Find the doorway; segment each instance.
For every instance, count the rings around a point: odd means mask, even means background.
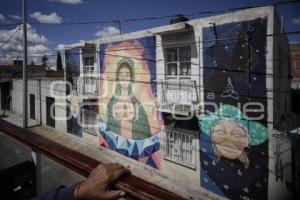
[[[34,94],[30,94],[30,119],[36,120],[35,119],[35,95]]]
[[[55,99],[51,97],[46,97],[46,123],[47,125],[52,127],[55,128],[55,106],[54,108],[55,103]]]
[[[10,95],[10,84],[12,83],[8,82],[5,82],[1,84],[1,109],[4,110],[10,111],[10,106],[11,102]]]

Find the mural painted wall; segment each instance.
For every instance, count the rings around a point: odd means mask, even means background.
[[[77,86],[78,78],[80,75],[80,49],[76,48],[73,49],[65,51],[66,67],[66,82],[67,80],[66,89],[66,97],[67,113],[67,132],[81,137],[82,135],[82,127],[80,126],[81,114],[81,102],[82,102],[77,92]]]
[[[155,109],[156,91],[156,65],[155,46],[156,44],[155,37],[147,37],[143,38],[105,44],[100,44],[100,71],[101,77],[100,86],[99,109],[99,137],[100,145],[116,151],[125,156],[130,157],[151,166],[155,168],[160,168],[160,134],[162,122],[160,115]]]
[[[200,182],[202,187],[217,194],[230,199],[267,199],[268,187],[268,144],[267,121],[266,64],[266,38],[261,36],[266,35],[267,24],[267,20],[263,18],[258,18],[253,20],[226,24],[203,28],[203,40],[208,42],[203,42],[203,60],[204,64],[203,75],[205,110],[205,114],[199,122],[201,127],[200,142],[200,157],[201,167]],[[250,33],[251,39],[248,38],[247,33]],[[252,109],[256,109],[257,113]]]

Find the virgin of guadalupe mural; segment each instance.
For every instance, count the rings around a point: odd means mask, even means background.
[[[201,165],[200,176],[200,183],[202,187],[221,196],[231,199],[267,199],[268,189],[268,145],[267,116],[266,69],[266,38],[261,36],[266,35],[267,23],[266,18],[258,18],[253,20],[217,25],[215,30],[211,27],[203,28],[203,40],[208,42],[203,42],[203,60],[204,64],[203,77],[205,109],[205,114],[200,118],[199,123],[201,129],[200,140],[200,161]],[[250,112],[244,113],[243,107],[250,102],[254,102],[259,104],[264,108],[264,112]],[[210,106],[212,102],[218,107]]]
[[[99,139],[100,145],[116,151],[125,156],[132,158],[155,168],[160,168],[160,134],[162,123],[160,113],[155,110],[156,92],[156,75],[155,54],[155,37],[146,37],[143,38],[105,44],[100,44],[100,52],[116,52],[117,56],[110,54],[100,54],[100,73],[101,73],[98,122],[99,128]]]
[[[151,136],[151,132],[149,126],[148,117],[142,105],[136,97],[134,96],[132,87],[134,83],[134,63],[131,59],[124,58],[119,61],[116,74],[116,86],[115,93],[112,97],[108,103],[107,107],[108,123],[107,122],[108,128],[114,132],[127,138],[131,138],[136,140],[143,139],[147,138]]]

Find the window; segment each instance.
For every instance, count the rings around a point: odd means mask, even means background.
[[[84,131],[88,133],[93,135],[97,135],[96,126],[96,113],[92,111],[86,110],[84,110],[83,113],[83,121]]]
[[[94,57],[92,56],[88,56],[90,57],[85,57],[83,58],[84,66],[93,66],[94,64]]]
[[[83,69],[84,71],[85,76],[86,75],[90,75],[93,74],[94,70],[94,67],[86,66],[85,65]]]
[[[55,128],[55,99],[52,97],[46,97],[46,124],[51,127]]]
[[[195,157],[194,142],[195,136],[193,133],[185,132],[180,132],[172,130],[168,130],[166,129],[164,130],[165,134],[165,147],[164,158],[172,161],[189,167],[195,169]]]
[[[85,76],[89,76],[94,74],[95,70],[94,64],[95,60],[94,62],[94,56],[86,56],[84,57],[83,58],[83,72]]]
[[[190,79],[191,73],[191,47],[189,46],[184,46],[182,47],[171,48],[167,48],[165,49],[166,61],[166,78],[169,79]]]

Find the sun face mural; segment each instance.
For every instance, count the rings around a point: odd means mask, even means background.
[[[156,77],[155,52],[155,37],[148,37],[139,39],[131,40],[100,45],[100,67],[101,79],[100,83],[99,114],[98,120],[99,126],[99,137],[100,145],[107,147],[118,152],[123,155],[130,157],[156,168],[160,168],[160,134],[162,123],[160,115],[155,109],[156,89],[155,81]]]
[[[261,36],[266,34],[267,23],[265,18],[258,18],[254,20],[218,25],[215,28],[211,27],[203,28],[203,40],[208,42],[203,43],[203,59],[204,65],[203,74],[205,114],[199,122],[201,128],[200,141],[200,157],[201,167],[200,182],[202,187],[217,194],[230,199],[267,199],[268,189],[268,147],[267,114],[266,61],[265,57],[266,51],[266,38]],[[219,40],[214,40],[217,34]]]
[[[249,167],[249,160],[246,154],[247,153],[246,149],[248,149],[249,144],[249,140],[247,130],[245,127],[240,124],[235,122],[235,121],[224,119],[222,119],[215,123],[215,124],[211,131],[211,139],[213,143],[213,149],[216,156],[220,158],[222,156],[226,158],[233,159],[239,159],[244,165],[246,169]]]

